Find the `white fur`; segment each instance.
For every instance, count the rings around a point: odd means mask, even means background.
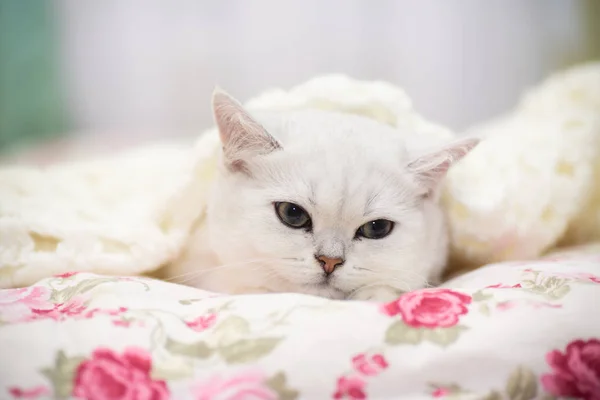
[[[384,300],[394,297],[399,292],[419,288],[437,280],[446,261],[448,240],[443,214],[437,202],[437,187],[449,166],[467,153],[477,142],[471,138],[422,155],[408,154],[407,148],[418,148],[405,142],[408,135],[366,117],[315,110],[267,113],[253,118],[234,100],[221,91],[214,95],[214,111],[224,150],[208,207],[207,220],[193,235],[187,251],[174,267],[183,279],[207,290],[230,293],[269,292],[298,292],[336,298]],[[313,232],[288,228],[277,217],[272,203],[281,201],[296,203],[309,213],[313,222]],[[355,232],[362,224],[380,218],[395,221],[395,227],[390,235],[382,239],[355,239]],[[313,256],[318,253],[346,259],[344,265],[335,270],[327,284],[323,283],[323,271]]]

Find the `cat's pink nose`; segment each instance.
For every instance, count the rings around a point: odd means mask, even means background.
[[[341,258],[332,258],[325,256],[315,256],[315,257],[318,261],[326,274],[328,275],[332,273],[337,267],[341,266],[344,262],[345,261]]]

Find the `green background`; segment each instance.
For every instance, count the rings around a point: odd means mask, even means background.
[[[67,126],[63,88],[61,83],[57,44],[57,35],[52,7],[52,2],[43,0],[0,0],[0,151],[5,151],[10,148],[57,135],[65,131]]]

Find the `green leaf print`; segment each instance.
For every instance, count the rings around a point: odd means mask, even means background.
[[[77,285],[64,288],[60,290],[53,290],[51,297],[51,301],[58,303],[62,303],[70,300],[74,296],[83,294],[93,289],[97,286],[106,283],[112,282],[116,282],[119,280],[116,278],[95,278],[93,279],[86,279],[78,283]]]
[[[151,374],[152,378],[156,380],[163,380],[170,381],[184,379],[193,376],[194,372],[194,359],[182,357],[168,357],[154,358]]]
[[[210,348],[204,341],[200,341],[192,343],[185,343],[179,342],[170,338],[167,338],[165,345],[166,350],[173,354],[181,355],[194,358],[205,359],[209,357],[214,353],[214,349]]]
[[[493,298],[493,295],[484,293],[483,290],[480,290],[472,294],[472,299],[474,302],[478,302],[485,301],[489,300]]]
[[[409,344],[415,345],[420,343],[423,339],[423,331],[417,328],[413,328],[407,325],[403,321],[399,320],[391,324],[388,328],[385,335],[385,343],[390,345]]]
[[[523,280],[522,283],[525,289],[534,294],[542,295],[550,300],[559,300],[568,294],[570,290],[569,280],[552,276],[550,277],[544,277],[540,271],[532,271],[527,273],[533,275],[532,279]]]
[[[524,288],[530,288],[535,286],[536,284],[534,280],[528,279],[526,280],[522,280],[521,283]]]
[[[562,298],[567,295],[570,291],[570,286],[566,284],[563,284],[552,289],[548,292],[548,296],[552,299],[557,300]]]
[[[228,364],[236,364],[252,362],[257,360],[271,353],[273,350],[283,339],[278,337],[265,337],[267,338],[242,339],[230,344],[220,346],[216,349],[220,356],[222,356]]]
[[[456,325],[456,326],[444,328],[424,329],[422,335],[423,339],[428,341],[439,345],[443,347],[447,347],[453,343],[457,340],[461,332],[467,330],[468,328],[462,326]]]
[[[490,310],[488,305],[484,303],[482,303],[481,305],[480,303],[479,309],[478,309],[481,314],[487,316],[491,315],[490,314]]]
[[[520,366],[512,372],[508,378],[505,386],[504,391],[495,389],[490,391],[486,395],[477,397],[483,400],[501,400],[505,399],[514,400],[531,400],[535,399],[546,400],[557,400],[549,395],[538,397],[538,381],[532,370],[523,366]],[[455,400],[466,398],[462,395],[467,395],[473,393],[456,384],[444,384],[430,383],[430,392],[433,397],[442,397],[449,400]]]
[[[386,332],[384,340],[386,344],[393,345],[399,345],[403,344],[414,345],[421,343],[423,341],[427,341],[441,346],[446,347],[455,342],[459,337],[461,332],[469,328],[460,325],[444,328],[415,328],[407,325],[402,321],[396,321],[389,326]]]
[[[482,396],[482,400],[503,400],[503,396],[497,391],[493,390],[488,394],[483,397]]]
[[[59,350],[55,357],[55,365],[51,368],[43,368],[40,372],[50,380],[54,390],[55,397],[59,399],[66,399],[72,394],[74,375],[78,366],[85,360],[85,357],[67,357],[63,351]]]
[[[193,303],[205,300],[206,299],[200,298],[195,298],[191,299],[185,299],[179,300],[179,303],[182,305],[192,305]]]
[[[278,372],[277,374],[270,378],[265,382],[268,387],[278,394],[278,400],[294,400],[298,398],[299,392],[296,390],[292,389],[287,386],[287,378],[284,372]]]
[[[250,325],[248,321],[242,317],[234,315],[230,315],[215,327],[211,334],[211,338],[215,338],[219,346],[225,346],[235,342],[247,335],[251,332]]]
[[[529,400],[537,398],[538,389],[537,380],[535,374],[530,369],[520,366],[512,372],[506,385],[505,392],[510,400]]]

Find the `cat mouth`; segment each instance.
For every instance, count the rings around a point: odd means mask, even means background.
[[[310,284],[306,286],[310,286],[315,287],[321,290],[325,290],[334,291],[344,295],[344,296],[348,294],[346,291],[340,288],[336,285],[334,283],[334,279],[333,279],[329,277],[323,277],[320,281],[315,284],[310,285]]]

